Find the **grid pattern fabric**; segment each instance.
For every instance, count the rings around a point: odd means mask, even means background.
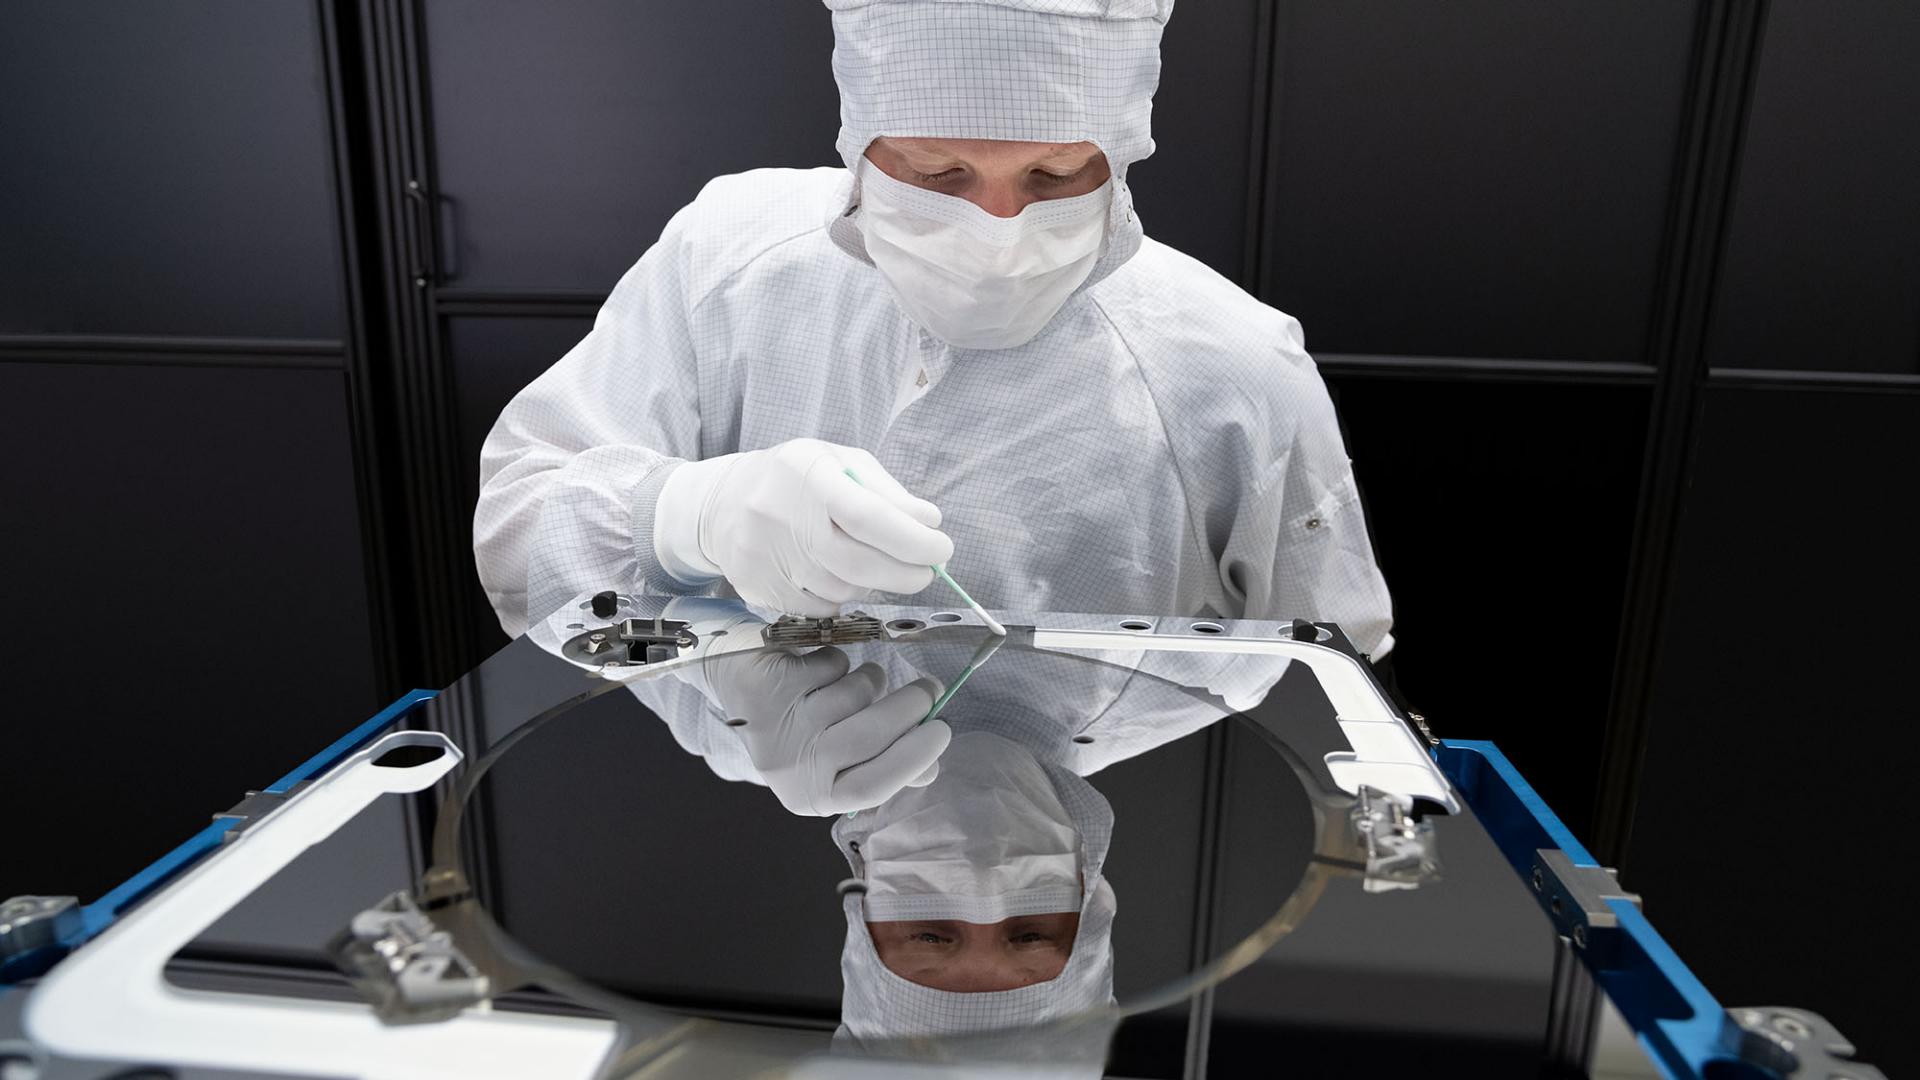
[[[1373,555],[1333,408],[1293,319],[1257,301],[1198,262],[1144,238],[1130,215],[1087,281],[1033,341],[1008,351],[954,350],[917,328],[896,307],[880,274],[830,235],[851,183],[844,169],[764,170],[713,180],[616,287],[588,336],[508,404],[483,446],[474,538],[480,578],[510,635],[580,594],[607,588],[654,593],[692,593],[661,570],[652,543],[653,501],[675,464],[807,437],[868,449],[907,489],[937,504],[957,548],[950,571],[987,608],[1338,621],[1363,652],[1389,649],[1390,601]],[[938,606],[952,601],[938,584],[897,602]]]
[[[863,3],[829,0],[835,32],[834,70],[841,96],[842,129],[837,146],[849,162],[877,136],[894,136],[1096,143],[1119,165],[1151,154],[1150,101],[1159,78],[1159,42],[1172,3],[1021,0],[982,2],[896,0]]]

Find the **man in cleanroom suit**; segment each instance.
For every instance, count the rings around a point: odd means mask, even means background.
[[[1153,150],[1149,121],[1169,0],[830,0],[845,169],[767,169],[713,179],[616,286],[588,337],[508,404],[485,443],[474,534],[479,573],[504,628],[516,635],[578,594],[611,587],[646,593],[731,592],[758,606],[801,615],[826,615],[877,590],[899,603],[947,603],[927,567],[943,563],[988,608],[1336,620],[1365,652],[1386,653],[1391,616],[1331,404],[1294,319],[1257,301],[1200,263],[1146,237],[1132,203],[1127,170]],[[902,761],[899,785],[932,763]]]

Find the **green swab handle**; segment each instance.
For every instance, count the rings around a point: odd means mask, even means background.
[[[927,567],[934,577],[940,578],[958,596],[986,623],[988,628],[997,634],[1006,634],[1006,626],[1000,626],[979,602],[973,599],[947,571],[947,567]],[[841,467],[841,473],[845,473],[848,479],[863,487],[867,484],[860,484],[860,473],[854,473],[851,467]]]
[[[975,652],[963,669],[948,688],[938,697],[929,711],[915,726],[923,725],[936,717],[952,699],[971,675],[987,661],[1006,639],[997,635],[990,635]],[[846,818],[856,817],[861,811],[856,810],[845,813]]]
[[[961,586],[949,575],[944,566],[937,565],[931,567],[936,576],[947,585],[971,608],[980,607]]]

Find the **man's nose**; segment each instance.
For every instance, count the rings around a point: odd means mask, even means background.
[[[1009,218],[1016,216],[1033,201],[1029,193],[1023,191],[1017,183],[1010,181],[989,181],[972,193],[971,199],[975,204],[996,217]]]

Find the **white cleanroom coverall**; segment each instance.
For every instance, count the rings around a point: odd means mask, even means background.
[[[1114,170],[1105,247],[1088,277],[1032,341],[1002,350],[949,347],[907,319],[865,251],[856,219],[862,192],[849,169],[759,170],[712,180],[618,284],[585,339],[509,403],[485,443],[474,540],[481,579],[505,629],[515,634],[578,594],[607,588],[666,593],[695,591],[663,571],[655,552],[655,501],[680,463],[809,437],[866,450],[908,491],[937,505],[955,549],[950,571],[987,608],[1333,620],[1366,652],[1387,651],[1391,616],[1331,403],[1294,319],[1254,299],[1208,267],[1144,236],[1126,181],[1127,166],[1152,152],[1147,120],[1168,0],[832,0],[842,104],[841,156],[853,165],[876,136],[1096,142]],[[938,584],[895,603],[951,604]]]

